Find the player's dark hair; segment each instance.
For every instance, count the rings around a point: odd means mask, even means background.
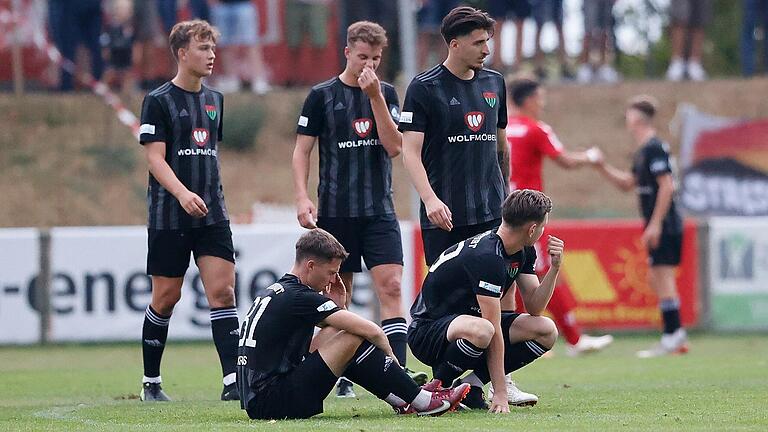
[[[630,99],[628,104],[628,108],[636,110],[642,113],[648,120],[652,120],[655,116],[657,111],[657,107],[658,103],[656,101],[652,96],[644,95],[639,95]]]
[[[502,218],[505,223],[512,227],[520,227],[527,223],[532,222],[540,223],[543,222],[547,213],[551,212],[553,206],[550,198],[541,192],[528,189],[514,190],[505,200],[502,207]]]
[[[355,42],[360,41],[375,47],[386,47],[388,42],[385,29],[380,25],[376,23],[368,21],[358,21],[350,25],[347,30],[347,46],[351,46]]]
[[[337,258],[343,260],[347,258],[348,254],[344,248],[333,235],[324,230],[319,228],[315,228],[304,233],[299,239],[296,244],[296,256],[295,260],[297,263],[309,259],[313,259],[327,262]]]
[[[461,36],[465,36],[476,30],[484,30],[488,31],[490,36],[493,36],[495,21],[487,12],[468,6],[460,6],[453,9],[443,18],[441,26],[441,33],[446,43],[450,43],[451,40]]]
[[[515,106],[520,107],[524,104],[528,97],[532,96],[540,86],[539,82],[535,80],[527,78],[519,78],[511,82],[509,93],[511,98]]]
[[[217,29],[204,20],[189,20],[176,23],[169,34],[169,45],[174,58],[178,63],[178,50],[181,48],[188,48],[190,42],[193,38],[199,41],[204,41],[209,40],[216,44],[219,33]]]

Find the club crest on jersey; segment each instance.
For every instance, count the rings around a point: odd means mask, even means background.
[[[211,120],[215,120],[217,114],[216,107],[213,105],[205,105],[205,110],[208,116]]]
[[[192,139],[199,147],[203,147],[207,144],[209,137],[209,133],[207,129],[201,128],[195,128],[192,132]]]
[[[492,108],[496,106],[497,100],[497,94],[493,92],[483,92],[483,96],[488,105]]]
[[[485,116],[484,113],[477,111],[466,113],[465,118],[465,122],[471,131],[478,132],[483,125]]]
[[[518,272],[519,270],[519,263],[511,263],[508,269],[508,274],[510,278],[514,278]]]
[[[366,138],[370,134],[372,127],[372,123],[371,119],[367,118],[362,118],[360,119],[353,120],[352,125],[355,132],[360,138]]]

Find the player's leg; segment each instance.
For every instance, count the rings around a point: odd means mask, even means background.
[[[444,383],[451,383],[467,370],[475,368],[478,363],[478,359],[482,356],[489,345],[494,334],[493,324],[482,318],[466,315],[459,315],[450,321],[444,336],[448,343],[438,361],[433,364],[433,377]]]
[[[234,249],[230,227],[228,221],[218,224],[196,229],[194,253],[210,309],[211,328],[214,343],[216,347],[222,369],[224,389],[221,396],[222,400],[239,400],[236,383],[236,363],[238,343],[238,332],[239,324],[234,292],[235,276]]]

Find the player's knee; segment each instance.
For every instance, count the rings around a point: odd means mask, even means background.
[[[393,303],[399,306],[401,298],[401,283],[400,278],[394,276],[385,280],[379,290],[379,295],[381,303]]]
[[[175,306],[181,299],[181,291],[168,290],[164,292],[157,292],[153,293],[152,308],[158,313],[165,316],[171,315],[172,312]]]
[[[355,350],[363,343],[364,339],[360,336],[341,330],[335,337],[341,345],[342,344],[346,349]]]
[[[536,336],[535,340],[548,348],[552,348],[557,340],[558,334],[557,328],[553,320],[547,317],[538,317],[536,328]]]
[[[495,332],[493,324],[489,321],[485,319],[475,319],[469,326],[466,339],[476,346],[482,348],[486,348],[489,346]]]
[[[234,288],[230,286],[226,286],[211,293],[209,297],[209,306],[212,308],[231,307],[235,305],[235,297]]]

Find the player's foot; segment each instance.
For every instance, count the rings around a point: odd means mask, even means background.
[[[152,383],[146,382],[142,384],[142,389],[140,393],[140,400],[145,402],[156,401],[171,401],[170,397],[162,390],[160,383]]]
[[[685,329],[680,328],[674,332],[675,333],[662,335],[661,341],[649,349],[640,351],[636,353],[637,357],[642,358],[650,358],[668,355],[683,354],[687,353],[689,350],[687,335]]]
[[[575,345],[567,344],[566,349],[566,354],[571,357],[575,357],[587,353],[598,351],[603,349],[612,343],[614,339],[612,335],[593,336],[582,334]]]
[[[337,386],[336,397],[341,398],[355,398],[356,396],[353,387],[353,383],[342,376],[337,382]]]
[[[240,400],[240,396],[238,388],[236,382],[228,385],[224,386],[221,396],[221,401],[236,401]]]
[[[515,384],[510,375],[506,375],[507,396],[508,402],[510,405],[522,407],[525,406],[534,406],[538,401],[537,395],[521,391]],[[493,398],[494,391],[492,384],[489,387],[489,398]]]
[[[461,410],[470,410],[475,409],[484,410],[488,410],[489,406],[486,401],[484,393],[482,387],[471,386],[469,391],[467,395],[461,404]],[[454,387],[462,383],[459,379],[454,382]]]
[[[408,368],[404,368],[405,372],[420,386],[424,386],[427,382],[428,378],[428,376],[425,372],[421,371],[414,371]]]
[[[429,406],[423,410],[414,409],[415,413],[420,416],[439,416],[447,412],[455,410],[470,391],[471,385],[464,383],[449,389],[442,389],[432,392],[432,397]]]

